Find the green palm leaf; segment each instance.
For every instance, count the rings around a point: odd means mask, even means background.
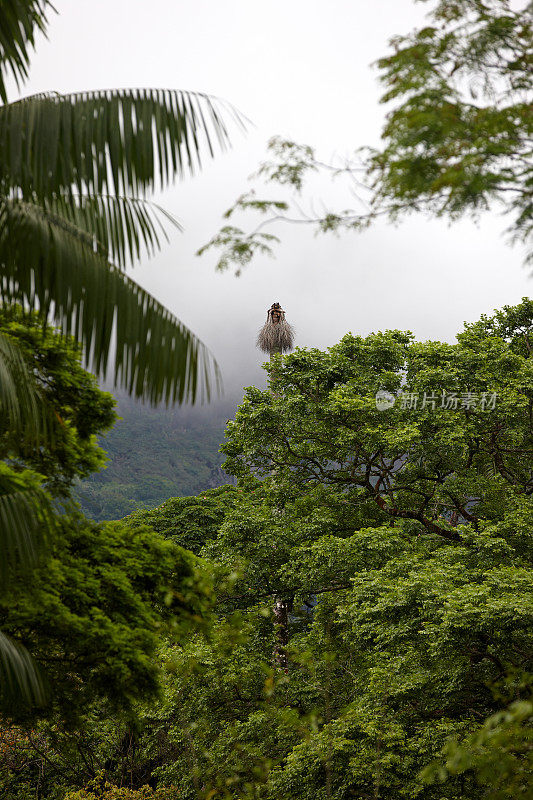
[[[139,198],[118,197],[107,195],[91,195],[63,194],[41,204],[50,213],[70,222],[91,236],[95,249],[102,255],[121,267],[135,263],[144,253],[151,257],[159,248],[163,238],[169,241],[164,223],[168,223],[182,231],[181,225],[174,217],[158,205]]]
[[[178,223],[161,209],[143,200],[146,192],[200,166],[200,151],[214,152],[215,139],[223,149],[229,142],[226,122],[232,119],[243,126],[243,118],[226,105],[208,96],[186,92],[147,89],[90,92],[73,95],[37,95],[0,108],[0,175],[5,189],[0,211],[0,274],[3,279],[1,295],[6,302],[17,301],[53,314],[55,321],[84,344],[89,361],[100,374],[106,370],[114,331],[116,335],[115,380],[129,391],[152,402],[194,401],[200,395],[208,397],[213,383],[219,386],[218,368],[206,349],[172,314],[117,269],[157,249],[164,234],[163,222]]]
[[[45,32],[47,23],[46,11],[53,8],[52,4],[46,0],[2,0],[0,16],[0,97],[3,102],[7,102],[7,96],[5,82],[10,73],[17,85],[21,84],[27,76],[30,57],[28,52],[34,45],[35,32],[40,31]]]
[[[152,402],[195,401],[199,396],[208,398],[212,387],[210,376],[214,374],[216,385],[220,381],[218,369],[208,350],[180,321],[100,253],[91,234],[36,203],[11,200],[0,202],[0,267],[3,277],[0,296],[5,302],[17,302],[51,315],[66,333],[71,333],[84,343],[87,357],[99,373],[106,373],[111,345],[115,343],[114,379],[134,395],[147,398]]]
[[[25,362],[21,351],[17,344],[4,334],[0,334],[0,413],[2,417],[2,426],[18,434],[21,452],[24,452],[25,446],[33,447],[37,442],[41,443],[50,439],[53,435],[53,425],[50,415],[43,402],[36,383]]]
[[[8,708],[23,701],[29,705],[42,705],[46,699],[46,692],[43,680],[36,665],[27,651],[20,645],[13,642],[0,631],[0,697],[1,705]]]
[[[205,148],[212,157],[216,142],[222,150],[229,144],[228,121],[244,126],[244,118],[228,105],[205,94],[159,89],[132,89],[85,92],[67,95],[37,95],[0,107],[0,161],[4,180],[26,199],[51,199],[63,193],[76,190],[78,194],[141,195],[188,172],[193,173],[201,166],[201,153]]]
[[[14,575],[19,575],[34,565],[41,547],[48,533],[55,529],[56,521],[50,497],[41,489],[38,476],[28,470],[18,473],[2,462],[0,470],[0,584],[4,590]],[[0,631],[0,705],[5,708],[22,701],[29,705],[42,705],[46,699],[44,684],[38,669],[28,652],[21,646],[13,642]]]
[[[7,584],[12,574],[23,571],[34,566],[41,547],[48,535],[56,528],[56,519],[50,497],[41,487],[39,477],[28,469],[18,473],[2,462],[0,468],[0,548],[2,555],[0,562],[0,579],[4,588]]]

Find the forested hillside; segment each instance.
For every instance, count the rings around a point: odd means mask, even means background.
[[[50,700],[44,708],[10,710],[5,721],[0,783],[8,800],[267,800],[470,800],[531,798],[533,702],[532,406],[533,302],[528,300],[466,325],[454,344],[415,341],[411,333],[394,330],[358,338],[349,334],[327,351],[300,349],[269,364],[270,389],[248,388],[224,443],[225,468],[238,483],[167,500],[155,509],[137,511],[118,523],[65,523],[65,528],[33,574],[31,588],[17,586],[0,605],[2,628],[31,647],[50,680]]]
[[[195,494],[205,489],[214,488],[231,480],[220,468],[224,457],[219,453],[227,421],[235,415],[235,407],[230,401],[220,401],[204,406],[191,406],[168,408],[163,405],[154,408],[120,394],[117,401],[118,420],[110,431],[100,438],[100,443],[107,454],[107,467],[77,484],[74,494],[85,514],[95,520],[120,519],[138,508],[152,508],[170,497]]]

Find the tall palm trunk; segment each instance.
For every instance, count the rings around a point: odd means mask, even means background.
[[[267,320],[258,335],[257,342],[258,347],[265,352],[269,353],[271,363],[275,356],[291,350],[293,346],[294,336],[294,331],[291,325],[285,320],[285,313],[279,303],[273,303],[267,314]],[[288,664],[287,647],[289,640],[289,614],[293,607],[293,597],[284,597],[278,594],[274,601],[273,609],[275,629],[275,643],[273,653],[273,660],[276,665],[285,672],[288,673]],[[274,396],[277,395],[271,381],[271,391]],[[283,513],[283,508],[278,508],[278,513]]]

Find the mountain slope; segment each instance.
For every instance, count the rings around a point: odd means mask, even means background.
[[[86,515],[96,520],[118,519],[140,508],[151,508],[171,497],[190,495],[231,482],[220,466],[224,458],[218,451],[223,440],[226,423],[235,414],[235,406],[227,402],[201,407],[151,408],[121,395],[117,400],[118,421],[110,432],[99,441],[108,456],[107,468],[77,485],[74,495]]]

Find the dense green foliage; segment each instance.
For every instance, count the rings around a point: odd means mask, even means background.
[[[527,301],[465,326],[456,343],[418,342],[407,332],[387,331],[360,338],[349,334],[327,352],[300,349],[268,364],[269,389],[249,389],[224,442],[225,468],[239,483],[168,501],[154,510],[137,510],[122,522],[97,524],[58,504],[104,460],[96,439],[114,420],[113,402],[80,367],[78,345],[15,309],[0,314],[0,456],[0,531],[5,552],[0,593],[0,790],[5,800],[214,800],[367,800],[472,800],[532,797],[533,551],[533,302]],[[132,392],[154,399],[196,395],[196,344],[119,271],[129,258],[157,245],[154,218],[141,201],[111,195],[118,189],[151,189],[159,165],[161,181],[181,172],[185,130],[206,98],[141,92],[34,98],[0,110],[0,154],[6,186],[0,201],[0,264],[6,297],[41,302],[95,352],[97,364],[105,367],[114,308],[144,310],[127,332],[119,315],[117,371]],[[520,96],[531,87],[527,66],[531,33],[523,13],[511,11],[507,0],[456,0],[435,3],[435,25],[395,42],[396,53],[380,62],[390,99],[402,103],[388,119],[385,150],[370,157],[376,193],[392,216],[420,207],[454,218],[510,195],[517,236],[528,233],[528,186],[522,166],[529,119]],[[0,30],[0,95],[5,99],[5,75],[24,79],[35,30],[45,27],[48,2],[10,0],[6,7],[19,23]],[[277,144],[284,163],[264,175],[299,188],[305,171],[316,169],[313,151],[290,143]],[[121,513],[171,488],[167,476],[157,489],[153,484],[99,496],[96,514]],[[241,265],[267,241],[227,227],[220,242]],[[369,218],[328,215],[317,222],[321,230],[362,226]],[[131,451],[145,472],[150,466],[141,436],[135,446],[116,447],[113,463]],[[240,198],[236,207],[285,210],[285,205]],[[478,98],[465,102],[465,80],[482,79]],[[154,161],[152,129],[160,134]],[[58,137],[41,135],[52,122]]]
[[[235,505],[240,495],[239,490],[229,484],[215,489],[207,490],[197,497],[178,497],[170,499],[155,509],[137,512],[128,517],[128,523],[147,525],[167,539],[198,555],[206,545],[216,539],[226,515]]]
[[[119,787],[106,784],[102,784],[96,781],[87,789],[70,792],[66,795],[65,800],[179,800],[179,790],[169,787],[164,787],[154,790],[148,786],[143,787],[137,790],[126,787]]]
[[[214,612],[199,631],[159,637],[163,690],[157,702],[134,703],[129,712],[113,711],[105,699],[83,707],[74,731],[56,716],[39,723],[34,733],[11,728],[10,758],[3,775],[10,799],[31,797],[36,763],[45,775],[43,797],[107,798],[125,791],[174,791],[187,800],[214,798],[285,800],[369,798],[453,800],[531,796],[531,675],[533,671],[532,428],[533,386],[531,368],[533,303],[526,301],[465,327],[455,344],[413,341],[412,335],[394,331],[361,338],[349,335],[327,352],[300,349],[269,364],[271,390],[249,389],[234,422],[228,425],[225,468],[239,477],[239,485],[206,491],[195,497],[171,499],[157,509],[135,512],[127,526],[151,525],[159,547],[184,545],[209,563],[217,597]],[[276,655],[283,624],[288,668],[280,668]],[[376,405],[376,391],[388,391],[397,401],[380,410]],[[273,611],[280,602],[290,611],[285,621]],[[98,682],[100,670],[85,679]]]
[[[492,800],[510,800],[520,796],[531,797],[531,777],[533,773],[533,709],[531,700],[519,700],[511,703],[507,707],[491,716],[462,742],[451,740],[444,748],[446,759],[444,765],[437,763],[425,769],[422,774],[426,780],[445,780],[450,775],[457,775],[470,770],[475,772],[478,782],[485,788]]]
[[[39,319],[16,308],[0,309],[2,408],[4,412],[0,426],[0,522],[2,545],[2,600],[11,592],[27,585],[30,571],[36,564],[46,539],[54,538],[59,530],[54,506],[58,499],[65,501],[69,487],[75,479],[88,474],[102,462],[103,452],[96,446],[95,435],[109,427],[114,419],[114,399],[98,390],[95,379],[80,368],[80,348],[70,340],[62,339]],[[17,640],[11,640],[0,632],[0,703],[44,703],[45,697],[42,677],[37,673],[28,653]]]
[[[420,522],[422,532],[434,532],[446,538],[459,539],[449,522],[458,517],[477,526],[480,519],[496,519],[505,511],[509,484],[519,495],[531,493],[531,412],[532,370],[530,362],[532,302],[525,299],[520,306],[505,310],[493,320],[485,319],[466,327],[455,346],[436,342],[414,343],[411,335],[396,331],[374,334],[364,339],[349,335],[327,352],[299,349],[282,363],[270,365],[272,391],[249,389],[235,423],[228,426],[228,441],[223,448],[228,457],[226,468],[243,479],[276,471],[275,483],[282,493],[298,486],[301,492],[319,484],[344,490],[352,503],[378,508],[383,520],[406,519]],[[377,409],[377,392],[387,392],[393,407],[383,410]]]
[[[84,478],[103,466],[105,462],[104,451],[96,444],[96,436],[109,429],[116,419],[114,397],[100,390],[94,377],[80,366],[81,348],[71,339],[62,337],[51,327],[45,326],[37,315],[30,316],[15,308],[2,308],[0,312],[0,332],[17,344],[35,380],[39,395],[39,402],[49,409],[56,423],[49,442],[36,441],[33,447],[21,450],[19,434],[4,422],[0,431],[0,458],[23,461],[38,473],[46,476],[46,487],[56,493],[65,495],[76,479]]]
[[[117,401],[118,422],[99,442],[108,455],[105,469],[77,483],[74,492],[74,496],[87,516],[96,520],[118,519],[138,509],[155,507],[168,498],[179,495],[188,496],[225,483],[230,479],[221,469],[223,458],[219,451],[227,421],[235,414],[234,406],[218,401],[207,407],[153,408],[135,402],[121,395]]]
[[[96,439],[115,421],[114,398],[97,387],[96,379],[80,366],[81,350],[77,343],[17,309],[3,309],[0,314],[0,334],[15,344],[33,381],[45,417],[51,420],[46,438],[25,438],[4,417],[0,431],[0,482],[3,520],[9,533],[2,563],[2,586],[0,594],[0,626],[3,648],[26,671],[18,684],[15,669],[10,670],[8,658],[3,664],[0,701],[10,716],[31,722],[37,715],[58,715],[69,726],[98,699],[116,708],[129,709],[133,700],[157,693],[159,668],[154,658],[162,625],[175,630],[200,613],[205,605],[204,579],[199,580],[194,557],[144,526],[119,523],[102,527],[81,517],[69,503],[69,489],[74,481],[83,478],[102,465],[105,456]],[[40,709],[23,704],[21,692],[30,700],[24,682],[32,674],[28,651],[39,666],[39,680],[48,690],[35,696]],[[37,531],[26,524],[15,538],[13,499],[19,496],[26,502],[21,519],[27,519],[29,509],[37,514]]]
[[[28,648],[42,668],[51,685],[52,697],[44,713],[59,709],[62,717],[72,723],[82,709],[103,697],[116,706],[128,706],[132,699],[154,695],[157,690],[157,664],[154,659],[162,618],[169,617],[172,606],[193,610],[186,598],[188,581],[192,592],[194,576],[194,562],[191,556],[147,529],[113,522],[101,527],[77,517],[66,517],[32,576],[30,588],[20,583],[2,595],[0,602],[0,623],[3,630],[14,635]]]

